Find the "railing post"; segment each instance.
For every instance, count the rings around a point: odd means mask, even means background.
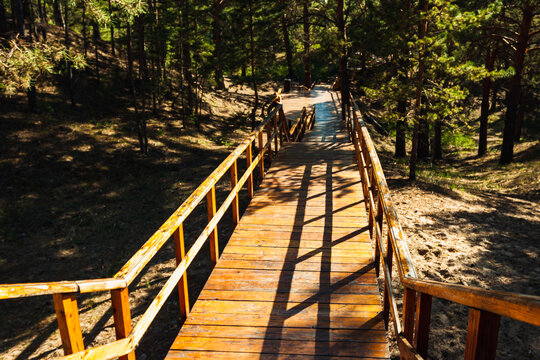
[[[271,126],[270,122],[268,122],[266,128],[267,136],[268,154],[268,158],[269,166],[271,165],[272,159],[272,153],[271,130]]]
[[[409,341],[409,343],[413,344],[413,339],[415,318],[416,298],[416,293],[415,291],[405,287],[403,295],[403,330],[405,338]]]
[[[84,350],[84,346],[80,324],[77,302],[75,294],[53,294],[53,300],[63,347],[64,355],[69,355]]]
[[[284,129],[286,141],[289,142],[290,142],[290,129],[287,118],[286,117],[284,113],[283,106],[281,106],[279,111],[279,115],[280,121]]]
[[[417,301],[416,315],[415,334],[415,338],[414,342],[416,350],[422,357],[427,358],[427,354],[429,339],[430,323],[431,311],[432,299],[431,295],[419,293]]]
[[[264,177],[264,156],[263,151],[264,153],[263,140],[263,131],[261,130],[258,134],[258,141],[259,153],[262,154],[259,163],[259,176],[261,183]]]
[[[111,290],[111,297],[115,329],[116,339],[119,340],[128,337],[131,331],[131,319],[129,303],[129,291],[127,287],[122,289]],[[133,351],[128,354],[120,357],[119,360],[135,360],[135,352]]]
[[[500,315],[472,308],[470,307],[469,314],[465,352],[464,360],[491,360],[495,359],[496,355],[498,336],[500,321]]]
[[[276,135],[274,139],[275,149],[276,154],[277,156],[278,148],[278,141],[280,146],[282,145],[281,136],[281,130],[282,129],[278,128],[277,118],[277,114],[273,116],[273,122],[274,130],[276,133]],[[279,140],[278,138],[279,135]]]
[[[190,309],[189,296],[187,278],[187,273],[184,273],[178,283],[179,304],[180,310],[180,316],[182,320],[186,319],[189,313]],[[180,224],[178,228],[173,233],[175,248],[176,266],[185,258],[185,244],[184,239],[183,224]]]
[[[232,205],[233,220],[234,226],[238,225],[239,217],[239,204],[238,193],[236,193],[236,194],[233,201],[231,205]],[[234,160],[234,161],[231,166],[230,170],[231,178],[231,190],[232,188],[233,190],[236,185],[238,180],[237,167],[237,160]]]
[[[218,233],[217,224],[212,231],[210,235],[210,250],[211,260],[212,266],[215,266],[219,257]],[[214,216],[216,212],[216,203],[215,186],[212,186],[211,190],[207,194],[207,203],[208,217],[208,221],[211,221]]]
[[[392,277],[392,249],[390,237],[390,234],[388,233],[387,239],[386,264],[388,268],[389,279],[387,281],[391,281]],[[391,304],[390,303],[390,299],[389,288],[386,284],[386,280],[385,281],[385,291],[383,299],[383,316],[386,322],[388,322],[388,316]],[[381,249],[382,247],[382,239],[381,241]]]
[[[251,171],[248,177],[247,182],[248,196],[250,200],[253,198],[253,172]],[[252,162],[252,142],[251,140],[246,149],[246,153],[247,167],[248,168],[251,166]]]

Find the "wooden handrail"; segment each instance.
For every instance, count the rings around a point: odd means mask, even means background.
[[[403,285],[409,289],[470,307],[504,316],[540,327],[540,296],[536,296],[514,293],[489,290],[476,287],[453,284],[424,279],[415,279],[406,277],[403,281]]]
[[[465,359],[495,359],[500,316],[504,316],[540,327],[540,297],[513,293],[495,291],[417,278],[412,259],[397,216],[377,153],[365,124],[362,120],[357,106],[351,96],[352,116],[348,115],[346,125],[355,148],[358,168],[361,176],[370,234],[375,243],[375,266],[377,275],[381,264],[384,272],[383,315],[386,323],[390,312],[402,359],[422,359],[427,356],[432,296],[470,307]],[[403,328],[401,324],[392,287],[392,261],[394,257],[404,292],[402,312]],[[386,222],[387,241],[386,252],[383,247],[383,222]]]
[[[0,300],[4,299],[43,295],[53,295],[65,355],[64,359],[107,359],[119,357],[128,360],[135,359],[134,350],[161,308],[176,286],[180,284],[179,289],[181,315],[185,317],[189,311],[186,271],[207,240],[211,237],[214,245],[212,262],[215,263],[219,254],[217,247],[217,225],[231,205],[236,204],[239,192],[246,183],[250,200],[253,195],[253,172],[259,165],[261,181],[264,176],[264,157],[267,152],[269,162],[272,156],[272,141],[276,154],[284,141],[300,141],[306,129],[313,127],[315,108],[308,116],[305,108],[295,126],[294,138],[289,130],[282,104],[278,104],[261,125],[221,163],[128,261],[113,278],[72,281],[17,284],[0,284]],[[175,240],[177,267],[131,332],[128,286],[135,279],[164,244],[172,236]],[[104,345],[85,350],[78,318],[78,309],[75,294],[80,293],[96,292],[110,290],[115,322],[117,340]],[[209,219],[206,226],[186,254],[184,248],[183,223],[194,209],[206,196],[209,201]],[[231,190],[219,209],[215,209],[215,186],[225,173],[231,169]],[[247,169],[238,180],[237,161],[245,150],[247,158]],[[252,159],[253,143],[258,139],[258,154]],[[235,226],[239,218],[239,212],[236,208]],[[263,143],[263,134],[266,130],[267,136],[266,143]]]

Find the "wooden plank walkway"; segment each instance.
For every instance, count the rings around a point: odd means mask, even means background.
[[[305,136],[303,142],[285,144],[243,216],[168,354],[166,359],[301,359],[387,359],[389,355],[376,279],[359,175],[353,160],[353,149],[341,127],[328,91],[316,88],[313,100],[317,105],[317,118],[314,129]]]

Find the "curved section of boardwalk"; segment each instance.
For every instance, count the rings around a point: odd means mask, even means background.
[[[353,150],[336,114],[329,91],[314,90],[313,102],[317,104],[317,117],[314,129],[305,136],[303,142],[285,144],[242,218],[168,354],[167,359],[310,359],[347,358],[388,359],[388,349],[375,274],[359,175],[353,160]]]

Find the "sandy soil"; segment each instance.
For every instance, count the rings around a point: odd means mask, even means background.
[[[420,165],[418,180],[413,183],[407,180],[407,165],[403,162],[396,162],[392,156],[392,139],[378,136],[372,129],[396,209],[406,236],[418,277],[496,290],[540,296],[540,212],[538,190],[540,186],[538,141],[526,141],[516,146],[517,162],[508,167],[497,166],[498,152],[492,151],[485,158],[477,159],[471,151],[447,149],[451,153],[445,163]],[[434,299],[430,338],[429,357],[435,359],[462,359],[465,345],[468,311],[466,307]],[[497,359],[540,359],[540,328],[503,318],[500,329]],[[396,292],[402,293],[398,282],[394,281]],[[397,359],[397,349],[393,345],[392,353]]]

